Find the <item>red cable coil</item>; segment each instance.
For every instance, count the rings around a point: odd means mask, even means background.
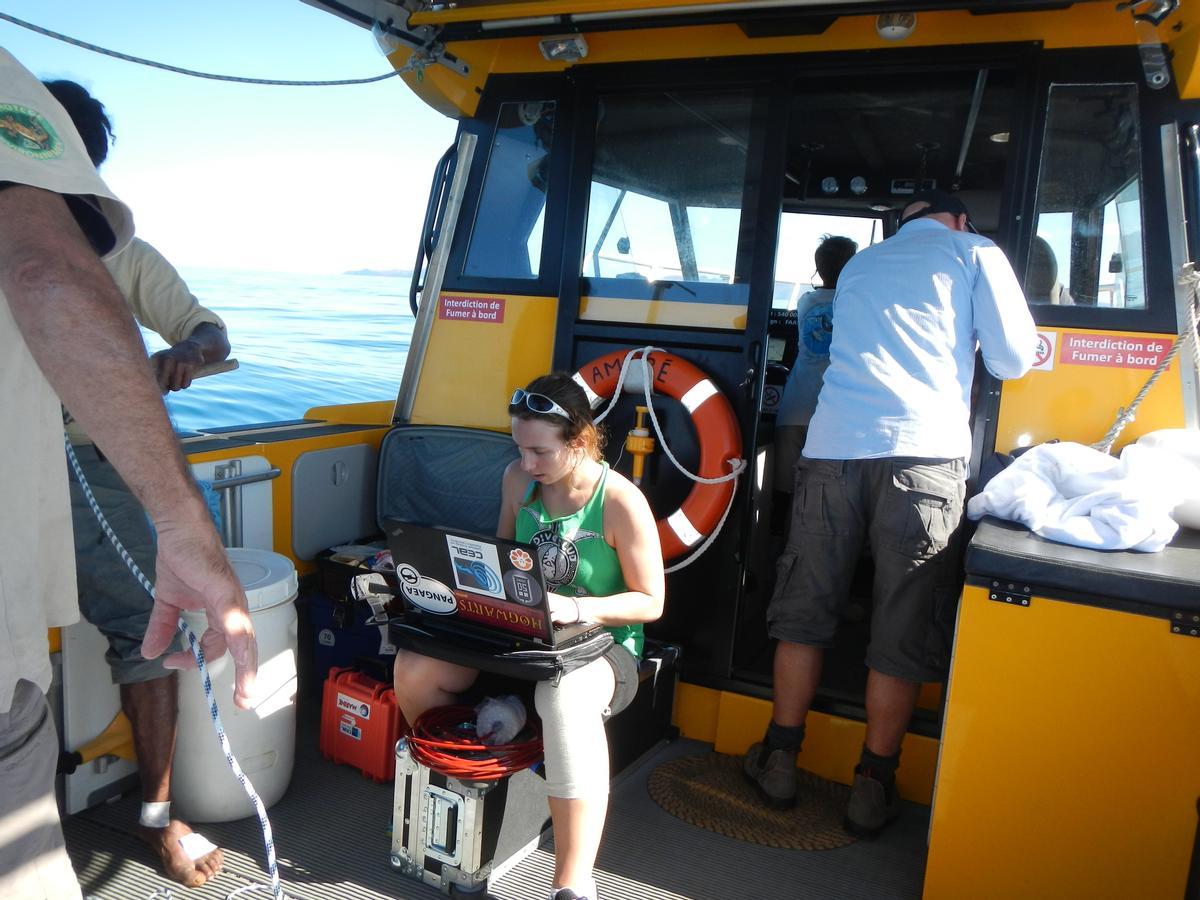
[[[533,735],[525,741],[495,745],[484,744],[475,733],[475,709],[467,706],[444,706],[428,710],[415,721],[407,738],[413,758],[430,769],[445,775],[468,781],[491,781],[498,780],[533,765],[542,759],[542,743],[539,723],[533,718],[526,725]]]

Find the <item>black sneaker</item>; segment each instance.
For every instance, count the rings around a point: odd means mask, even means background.
[[[863,770],[861,766],[855,766],[855,777],[844,823],[846,830],[859,838],[874,839],[881,830],[897,818],[900,811],[900,799],[893,779],[888,782],[875,778],[870,770]]]
[[[580,895],[570,888],[561,888],[553,894],[552,900],[591,900],[585,895]]]

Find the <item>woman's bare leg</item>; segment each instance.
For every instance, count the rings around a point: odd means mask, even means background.
[[[602,837],[608,804],[608,794],[604,794],[586,798],[570,799],[550,797],[549,801],[555,841],[555,871],[553,884],[556,888],[567,886],[578,888],[589,883]]]
[[[425,656],[410,651],[398,650],[394,666],[394,685],[397,702],[407,722],[411,723],[428,709],[457,703],[458,696],[473,684],[478,674],[477,670]]]

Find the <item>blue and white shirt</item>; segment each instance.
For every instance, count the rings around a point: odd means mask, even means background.
[[[820,287],[805,293],[797,304],[798,347],[795,361],[789,373],[776,419],[777,426],[808,426],[816,406],[824,372],[828,365],[832,331],[832,305],[834,290]]]
[[[855,255],[841,272],[833,303],[833,336],[830,359],[802,455],[809,458],[848,459],[905,456],[932,458],[967,458],[971,454],[970,395],[977,346],[990,373],[1001,379],[1019,378],[1032,366],[1037,343],[1036,329],[1018,281],[1005,255],[992,241],[974,234],[954,231],[935,219],[923,218],[905,224],[896,235]]]

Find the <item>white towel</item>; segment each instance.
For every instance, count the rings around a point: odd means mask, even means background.
[[[974,520],[989,515],[1020,522],[1045,539],[1095,549],[1129,549],[1148,552],[1160,551],[1170,542],[1179,527],[1169,515],[1181,495],[1182,479],[1196,479],[1196,468],[1184,465],[1177,456],[1155,448],[1131,444],[1124,449],[1119,459],[1080,444],[1068,442],[1035,446],[993,478],[982,492],[969,500],[966,513]]]

